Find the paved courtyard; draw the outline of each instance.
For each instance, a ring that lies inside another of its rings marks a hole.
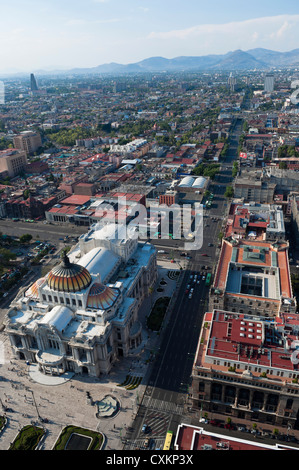
[[[137,410],[137,401],[144,391],[143,385],[131,391],[119,386],[124,380],[129,370],[136,375],[144,375],[146,371],[146,365],[140,361],[123,360],[121,364],[117,364],[107,378],[93,379],[86,376],[67,376],[63,379],[52,377],[40,376],[34,366],[11,359],[10,346],[7,338],[3,332],[0,336],[5,359],[0,368],[0,415],[5,414],[8,419],[8,424],[0,435],[0,449],[5,451],[23,426],[33,423],[43,426],[46,431],[46,437],[43,444],[43,449],[48,450],[52,449],[62,429],[68,425],[75,425],[102,432],[106,438],[106,448],[115,450],[124,448],[120,438],[125,435],[125,428],[131,424]],[[120,409],[116,416],[109,418],[97,418],[98,408],[96,402],[101,400],[107,395],[112,395],[119,401]],[[8,407],[7,411],[3,413],[3,407]],[[87,396],[88,391],[91,399]],[[46,418],[47,422],[43,422]]]

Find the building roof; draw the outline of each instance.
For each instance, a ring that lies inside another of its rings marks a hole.
[[[77,292],[87,288],[91,284],[92,280],[91,276],[87,269],[82,266],[70,262],[68,257],[65,253],[64,255],[62,263],[52,269],[48,275],[47,281],[49,288],[55,291],[66,292]]]
[[[47,278],[43,277],[34,282],[30,287],[25,293],[25,296],[34,299],[38,299],[39,297],[38,288],[42,285],[43,285]]]
[[[280,371],[298,372],[298,365],[294,357],[298,345],[297,336],[299,329],[299,320],[295,314],[283,314],[279,317],[271,319],[264,317],[258,319],[249,315],[216,310],[205,315],[204,321],[209,324],[209,328],[203,331],[204,340],[200,343],[195,360],[195,365],[201,367],[210,367],[213,363],[213,368],[228,371],[230,365],[236,364],[236,372],[241,373],[250,366],[256,366],[251,368],[250,374],[259,378],[261,373],[259,369],[264,368],[271,372],[268,378],[291,382],[292,378],[287,374],[282,375]],[[218,362],[218,367],[214,361]]]
[[[179,425],[174,446],[176,451],[183,451],[218,450],[233,450],[237,451],[252,450],[286,450],[290,449],[294,450],[298,450],[297,448],[287,445],[276,443],[272,445],[234,437],[223,434],[214,432],[210,432],[201,427],[193,426],[183,423]]]
[[[91,287],[88,294],[87,303],[86,307],[89,308],[105,310],[111,307],[117,298],[119,294],[118,290],[105,285],[101,283],[94,283]]]
[[[259,277],[264,279],[264,288],[268,283],[268,293],[265,287],[263,291],[263,297],[267,297],[277,299],[281,296],[287,298],[292,298],[292,293],[287,252],[288,246],[285,242],[278,245],[265,242],[245,240],[240,240],[234,244],[224,239],[214,281],[214,288],[223,291],[241,294],[240,288],[240,278],[245,272],[249,276],[253,269],[260,268],[260,272]],[[275,276],[266,273],[269,267],[274,268]],[[231,269],[235,264],[242,267],[241,271]],[[253,296],[262,297],[260,293]],[[246,297],[246,291],[242,294]]]
[[[91,196],[81,195],[75,195],[75,194],[61,201],[62,204],[67,205],[73,205],[77,206],[82,205],[90,201]]]

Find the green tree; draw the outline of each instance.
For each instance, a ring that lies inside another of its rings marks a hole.
[[[32,235],[30,234],[24,234],[19,238],[20,242],[20,243],[25,244],[30,242],[32,238]]]
[[[232,198],[234,195],[234,190],[232,186],[228,186],[226,189],[225,193],[224,194],[225,197],[228,198]]]
[[[282,160],[279,164],[279,169],[287,169],[287,163],[283,161]]]
[[[16,259],[16,254],[9,250],[4,248],[0,248],[0,261],[2,264],[6,264],[10,262],[9,261]]]

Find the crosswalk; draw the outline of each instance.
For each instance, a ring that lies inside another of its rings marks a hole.
[[[148,409],[167,413],[182,415],[184,414],[184,409],[183,405],[178,404],[161,400],[152,398],[148,396],[144,396],[142,404]]]
[[[133,438],[130,432],[126,434],[125,449],[128,450],[138,449],[145,450],[149,449],[144,444],[147,437],[150,439],[151,448],[158,449],[162,449],[167,431],[171,428],[171,421],[174,415],[184,416],[184,409],[183,405],[152,398],[151,396],[143,396],[142,407],[144,413],[138,434]],[[141,427],[145,424],[149,429],[149,434],[143,434]],[[132,428],[131,432],[134,433]]]

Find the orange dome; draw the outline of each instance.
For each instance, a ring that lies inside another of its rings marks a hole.
[[[39,295],[38,292],[38,288],[45,282],[45,278],[41,278],[37,280],[36,280],[26,292],[25,295],[27,297],[38,299]]]
[[[112,306],[119,294],[118,290],[111,288],[100,283],[95,283],[90,289],[88,296],[87,303],[87,308],[91,308],[104,310]]]
[[[86,288],[91,284],[92,280],[91,276],[87,269],[79,265],[70,262],[68,256],[64,254],[62,263],[56,267],[53,268],[50,272],[47,279],[48,285],[52,290],[63,292],[77,292],[82,290]]]

